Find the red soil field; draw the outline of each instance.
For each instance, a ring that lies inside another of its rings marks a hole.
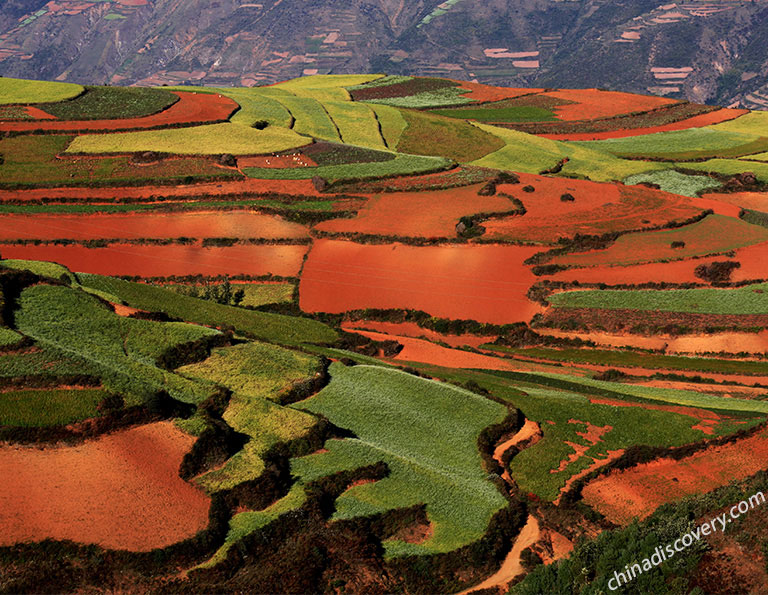
[[[261,238],[268,239],[308,237],[308,231],[304,226],[283,220],[279,217],[245,211],[208,211],[203,212],[72,215],[0,215],[0,240],[35,239],[70,239],[77,240],[100,239],[174,238],[182,237],[197,238]]]
[[[2,248],[3,258],[40,260],[58,262],[74,271],[106,275],[152,277],[183,276],[200,274],[207,276],[230,275],[244,275],[259,276],[269,274],[290,277],[297,276],[308,247],[304,245],[241,245],[204,248],[200,244],[190,245],[173,244],[164,246],[116,244],[101,248],[87,248],[81,245],[49,245],[33,246],[7,245]]]
[[[155,114],[138,118],[72,121],[51,120],[41,121],[0,121],[0,132],[16,131],[20,132],[41,130],[50,131],[97,131],[157,128],[183,124],[195,124],[227,121],[234,111],[240,106],[230,98],[214,94],[189,92],[174,92],[180,99],[168,108]]]
[[[768,193],[750,192],[739,192],[737,193],[708,193],[703,195],[703,199],[714,201],[735,207],[755,210],[763,212],[768,212]]]
[[[624,129],[604,132],[557,134],[541,134],[542,137],[554,140],[588,141],[593,140],[602,140],[614,138],[622,138],[650,134],[660,132],[666,132],[708,126],[732,120],[749,113],[749,110],[731,109],[724,108],[668,124],[651,127]]]
[[[467,89],[472,92],[462,95],[462,97],[479,102],[492,102],[524,96],[538,94],[544,90],[542,89],[495,87],[467,81],[454,81],[459,83],[461,89]]]
[[[446,335],[419,326],[415,323],[409,322],[398,323],[362,320],[353,322],[347,321],[342,323],[342,328],[348,330],[367,330],[386,334],[417,338],[425,338],[431,341],[444,343],[453,347],[468,345],[474,347],[478,347],[483,344],[494,341],[497,337],[493,336],[461,335]]]
[[[666,458],[657,460],[622,471],[614,472],[589,483],[583,491],[584,501],[616,524],[628,525],[634,517],[645,518],[663,504],[679,500],[690,495],[705,493],[730,482],[748,477],[765,468],[765,462],[768,457],[768,430],[763,430],[756,435],[725,445],[711,447],[679,461]]]
[[[578,281],[584,283],[605,283],[610,285],[627,284],[639,284],[653,282],[682,283],[699,283],[703,282],[693,274],[696,267],[702,264],[709,264],[715,261],[734,260],[741,263],[741,268],[734,270],[731,276],[731,281],[762,280],[767,277],[765,264],[768,260],[768,242],[736,250],[734,258],[726,258],[722,256],[661,263],[655,263],[626,266],[597,266],[589,268],[562,271],[546,278],[558,281]]]
[[[25,110],[30,117],[37,120],[56,120],[57,118],[51,114],[48,113],[39,108],[32,106],[25,106]]]
[[[512,246],[484,246],[462,245],[417,247],[398,244],[388,245],[365,245],[341,241],[317,240],[312,249],[305,265],[300,287],[300,306],[304,311],[337,313],[366,308],[406,308],[425,311],[435,316],[457,319],[469,319],[497,324],[527,321],[542,309],[526,298],[526,291],[537,279],[522,262],[537,252],[539,248]]]
[[[70,540],[87,544],[97,544],[105,548],[144,551],[167,546],[192,536],[207,526],[210,501],[204,494],[178,476],[178,470],[183,457],[190,449],[195,439],[177,429],[172,422],[161,422],[111,434],[75,447],[53,447],[49,448],[6,446],[0,448],[0,466],[5,481],[0,482],[0,545],[9,546],[15,543],[47,539]]]
[[[599,234],[662,225],[672,220],[685,220],[700,213],[703,209],[698,207],[688,198],[640,186],[625,186],[570,179],[539,176],[528,174],[519,174],[521,184],[534,186],[535,191],[531,193],[522,193],[519,186],[501,186],[502,191],[512,194],[521,199],[527,210],[526,215],[490,220],[482,224],[486,229],[485,239],[513,240],[552,243],[564,236],[573,237],[576,233],[587,234]],[[562,202],[561,195],[569,192],[576,199],[572,202]]]
[[[0,201],[43,201],[54,202],[58,200],[76,200],[98,202],[122,200],[147,200],[160,197],[172,197],[198,199],[208,196],[248,195],[252,198],[259,198],[253,194],[277,193],[312,196],[320,196],[310,180],[264,180],[246,178],[236,181],[224,181],[185,185],[181,184],[153,186],[98,188],[50,188],[15,190],[0,190]]]
[[[507,212],[515,208],[509,199],[499,196],[478,196],[478,190],[483,186],[479,184],[465,187],[434,191],[385,193],[372,196],[356,218],[331,220],[321,223],[314,227],[320,231],[383,235],[392,237],[451,238],[456,237],[456,225],[461,217],[483,212]]]
[[[643,96],[626,93],[593,89],[577,89],[573,90],[559,90],[542,93],[547,96],[575,103],[555,107],[555,112],[560,120],[571,121],[588,120],[611,117],[649,110],[676,103],[676,100],[652,96]]]

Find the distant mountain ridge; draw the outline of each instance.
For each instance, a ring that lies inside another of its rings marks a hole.
[[[343,3],[326,0],[205,0],[9,0],[0,7],[0,75],[91,83],[163,85],[168,84],[198,84],[228,86],[268,84],[307,74],[370,72],[439,76],[498,85],[545,87],[599,87],[759,109],[768,108],[768,0],[689,0],[677,3],[654,0],[450,0],[348,0]]]

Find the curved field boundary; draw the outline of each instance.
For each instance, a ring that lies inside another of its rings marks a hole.
[[[85,90],[83,86],[77,84],[34,80],[27,80],[3,77],[0,81],[0,105],[15,105],[61,101],[72,99],[82,94]]]
[[[212,94],[174,91],[180,99],[165,110],[149,116],[138,118],[82,121],[63,121],[57,120],[0,122],[0,132],[44,133],[49,132],[80,132],[117,131],[189,126],[225,122],[239,109],[239,105],[233,100],[225,96]]]
[[[637,136],[661,132],[685,130],[691,128],[709,126],[733,120],[749,113],[749,110],[743,110],[722,108],[724,109],[717,110],[675,122],[658,126],[602,132],[588,133],[556,134],[540,134],[536,136],[552,140],[569,141],[582,141],[601,140]]]

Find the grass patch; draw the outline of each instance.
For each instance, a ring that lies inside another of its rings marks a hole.
[[[25,427],[42,427],[61,426],[97,416],[98,412],[97,405],[109,394],[102,389],[42,389],[40,390],[24,390],[0,392],[0,426]]]
[[[293,130],[301,135],[336,142],[342,142],[336,126],[321,103],[315,99],[307,97],[298,97],[290,95],[275,95],[274,98],[282,104],[292,115],[295,120]]]
[[[20,306],[15,318],[17,328],[40,344],[88,362],[93,369],[98,370],[106,388],[126,396],[128,404],[139,404],[152,400],[158,391],[167,391],[172,397],[185,402],[200,402],[208,396],[209,391],[157,366],[167,351],[175,346],[211,337],[220,333],[211,329],[182,323],[163,323],[119,317],[93,297],[79,290],[67,287],[39,285],[24,290],[19,300]]]
[[[572,291],[554,294],[547,299],[553,307],[615,309],[627,309],[647,311],[687,312],[704,314],[727,315],[755,315],[768,313],[768,284],[756,284],[734,289],[687,289],[665,290],[594,290]]]
[[[177,96],[165,90],[142,87],[120,87],[88,86],[85,93],[70,101],[41,104],[40,108],[62,120],[80,120],[137,118],[154,114],[167,108],[178,100]]]
[[[255,338],[287,344],[316,343],[332,343],[339,337],[331,328],[319,322],[309,319],[252,311],[181,295],[163,288],[96,275],[78,274],[78,279],[84,286],[106,292],[116,296],[132,307],[155,312],[163,312],[171,316],[195,323],[213,326],[229,325],[233,327],[239,332]]]
[[[458,120],[415,111],[403,111],[402,115],[408,125],[403,133],[397,146],[398,151],[411,154],[428,155],[439,155],[461,163],[473,162],[504,147],[503,141],[487,131]]]
[[[368,105],[346,101],[325,101],[323,105],[339,129],[340,135],[344,143],[378,149],[387,149],[379,130],[379,125],[374,112]]]
[[[332,383],[314,397],[296,406],[328,418],[332,423],[355,432],[357,438],[326,442],[327,452],[293,460],[292,472],[306,482],[343,470],[383,461],[389,466],[390,474],[387,478],[350,489],[337,499],[333,520],[360,517],[424,503],[434,530],[433,535],[420,545],[391,540],[384,542],[385,555],[390,557],[451,551],[479,539],[484,533],[493,514],[505,505],[504,498],[487,478],[477,446],[478,436],[485,427],[502,421],[507,413],[505,407],[467,391],[433,381],[421,379],[397,370],[362,365],[349,368],[334,363],[331,367]]]
[[[29,80],[0,77],[0,104],[20,104],[39,103],[57,101],[63,101],[74,98],[84,91],[84,87],[76,84]]]
[[[381,162],[354,163],[342,165],[278,169],[279,168],[243,168],[243,172],[250,177],[260,179],[281,179],[290,180],[309,179],[318,176],[330,181],[353,180],[363,180],[416,174],[441,171],[450,167],[453,163],[441,157],[435,157],[399,154],[393,159]]]
[[[65,152],[71,154],[130,153],[152,151],[163,153],[187,155],[211,155],[228,153],[236,155],[261,154],[284,151],[310,144],[310,139],[302,136],[289,129],[271,126],[261,130],[230,123],[222,123],[186,128],[106,134],[81,135],[75,138]]]
[[[303,436],[318,420],[306,413],[278,405],[275,401],[295,383],[314,376],[320,369],[320,361],[315,357],[264,343],[248,343],[214,351],[209,359],[201,363],[179,368],[177,372],[186,377],[214,382],[234,391],[223,417],[232,428],[249,436],[249,442],[222,467],[206,474],[196,480],[210,492],[233,488],[244,481],[255,479],[263,473],[265,466],[262,457],[273,445]]]
[[[371,104],[370,106],[376,115],[380,125],[383,138],[388,148],[396,148],[408,124],[400,110],[389,106]]]
[[[741,174],[748,171],[754,173],[758,180],[768,184],[768,163],[744,160],[730,159],[714,159],[703,162],[679,163],[676,165],[681,168],[696,170],[709,173],[713,173],[731,176]]]

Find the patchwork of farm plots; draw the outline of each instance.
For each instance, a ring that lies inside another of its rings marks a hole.
[[[111,88],[0,79],[0,369],[0,465],[11,479],[0,486],[0,546],[23,545],[32,560],[61,556],[90,569],[94,553],[70,542],[123,552],[103,559],[109,576],[132,576],[146,563],[154,569],[141,579],[153,588],[183,572],[189,590],[220,591],[242,571],[272,590],[271,567],[298,579],[294,590],[457,592],[482,582],[510,552],[527,516],[544,528],[530,551],[556,558],[551,535],[575,542],[693,496],[758,472],[765,432],[768,224],[768,121],[760,114],[600,90],[497,89],[466,82],[405,76],[327,74],[260,88]],[[0,562],[0,576],[26,565],[9,548]],[[339,567],[372,582],[336,583]],[[740,472],[733,472],[736,454],[747,449]],[[92,588],[86,577],[72,591]]]

